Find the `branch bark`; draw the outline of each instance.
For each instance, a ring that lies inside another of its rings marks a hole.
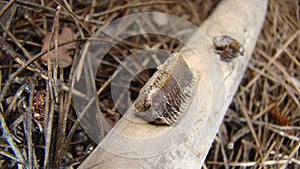
[[[265,17],[268,0],[253,0],[249,1],[233,0],[223,0],[217,7],[210,17],[201,25],[200,29],[212,43],[212,37],[224,34],[233,37],[243,44],[245,51],[244,56],[239,57],[231,62],[222,62],[219,57],[213,53],[212,44],[206,46],[202,46],[198,39],[194,36],[190,38],[189,42],[193,45],[196,53],[205,51],[210,55],[201,57],[200,62],[198,57],[193,53],[184,48],[182,50],[184,58],[190,67],[200,72],[201,76],[200,82],[187,115],[195,119],[195,121],[188,132],[183,132],[184,136],[182,139],[175,143],[163,152],[156,155],[143,158],[129,158],[124,156],[116,155],[103,149],[106,146],[112,146],[112,149],[117,149],[125,154],[127,150],[135,150],[138,148],[134,142],[127,142],[127,139],[119,139],[114,133],[122,133],[123,135],[138,139],[150,138],[158,133],[163,133],[170,129],[167,127],[133,123],[125,118],[119,121],[117,125],[112,129],[116,132],[110,132],[99,145],[81,165],[79,168],[110,168],[114,169],[127,168],[158,168],[166,169],[181,168],[199,168],[203,163],[228,107],[238,87],[253,51]],[[161,139],[153,140],[149,142],[145,139],[145,147],[144,151],[146,156],[148,151],[154,149],[160,145],[163,147],[169,141],[167,137],[162,137],[166,140]],[[129,117],[132,112],[131,108],[127,113]],[[179,123],[186,123],[181,121]]]

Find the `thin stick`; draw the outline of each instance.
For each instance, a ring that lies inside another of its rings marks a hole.
[[[29,60],[33,57],[30,54],[23,46],[10,31],[0,22],[0,26],[3,30],[8,36],[16,45],[20,50],[21,48],[21,50],[27,59]],[[40,69],[42,69],[40,65],[37,63],[33,63]]]
[[[56,12],[56,10],[50,7],[43,5],[43,3],[41,3],[42,5],[26,1],[22,0],[18,0],[15,2],[21,6],[18,7],[25,8],[28,10],[32,10],[36,12],[36,8],[44,10],[45,12],[49,12],[54,13]],[[88,23],[94,23],[100,25],[104,25],[104,22],[96,20],[88,19],[86,19],[86,17],[76,15],[77,18],[81,20],[83,20]],[[62,10],[61,15],[67,19],[68,17],[69,19],[69,14],[63,11]],[[46,14],[46,18],[48,16],[53,17],[52,15]],[[48,30],[45,28],[48,27],[46,26],[45,25],[44,30]],[[45,21],[46,23],[46,20]]]
[[[2,70],[0,70],[0,92],[2,89],[2,84],[1,86],[2,82]]]
[[[139,79],[141,78],[135,77],[135,72],[134,72],[129,68],[125,65],[127,64],[125,64],[116,56],[112,53],[111,54],[111,55],[113,58],[114,59],[118,62],[120,66],[121,66],[132,75],[132,78],[133,76],[135,80],[136,79],[139,83],[143,84],[144,83],[143,80]]]
[[[67,98],[65,99],[67,100],[64,107],[65,107],[65,112],[63,113],[67,114],[69,113],[72,101],[72,96],[74,88],[75,80],[74,76],[72,75],[74,75],[75,67],[76,64],[73,64],[70,71],[70,75],[68,81],[70,84],[70,89],[68,93],[66,95]],[[64,146],[65,147],[67,147],[69,142],[73,135],[68,135],[70,134],[69,132],[65,139]],[[76,63],[78,59],[79,54],[79,50],[78,49],[74,57],[74,63]],[[77,128],[77,127],[78,126],[74,127]]]
[[[287,73],[283,65],[279,63],[275,60],[273,61],[273,65],[277,67],[282,73],[286,78],[285,77],[286,81],[287,81],[292,85],[297,92],[298,94],[299,97],[300,95],[300,90],[298,86],[292,79],[291,75],[289,75],[288,71]],[[266,54],[263,50],[259,49],[257,50],[259,54],[269,60],[273,59],[272,58]],[[299,99],[298,102],[294,102],[299,106],[300,106]]]
[[[6,82],[4,87],[2,93],[0,93],[0,102],[1,102],[5,95],[9,87],[12,82],[20,73],[26,69],[30,70],[30,71],[38,73],[43,79],[48,80],[49,80],[49,77],[41,72],[39,69],[30,67],[29,65],[33,63],[33,62],[37,60],[41,57],[46,53],[48,52],[49,54],[48,50],[44,50],[46,51],[43,51],[38,54],[31,59],[26,62],[24,62],[20,59],[19,58],[15,58],[15,61],[21,65],[21,67],[18,66],[18,70],[11,74],[9,78]],[[18,56],[19,54],[14,51],[9,45],[4,42],[2,42],[2,50],[8,55],[12,57],[14,56]],[[69,91],[69,87],[64,84],[61,84],[62,89],[66,91]],[[73,90],[74,94],[79,96],[82,97],[83,95],[82,93],[76,90]],[[63,45],[68,44],[74,42],[72,41],[61,44],[60,46]],[[52,50],[55,48],[53,47],[50,49]]]
[[[293,34],[284,44],[282,48],[281,48],[273,55],[271,60],[269,60],[268,64],[265,64],[261,70],[247,85],[246,87],[242,89],[239,93],[244,92],[252,85],[256,82],[261,75],[261,74],[267,70],[267,67],[271,67],[269,66],[284,52],[284,48],[286,48],[291,42],[297,38],[300,33],[300,30],[299,30]]]
[[[49,52],[53,36],[54,34],[54,53],[55,57],[54,62],[53,76],[53,80],[52,83],[54,92],[55,100],[58,104],[59,100],[59,92],[58,76],[58,54],[59,56],[58,49],[58,44],[59,24],[59,20],[61,9],[60,5],[59,7],[58,5],[57,10],[55,17],[54,22],[52,29],[51,35],[49,40],[50,42],[48,48]],[[48,54],[48,66],[50,65],[48,68],[48,72],[50,70],[51,72],[51,67],[50,52]]]
[[[218,142],[220,145],[222,155],[224,163],[225,169],[229,169],[228,160],[225,150],[223,141],[222,140],[222,134],[217,134],[220,136],[215,138],[216,142]]]
[[[16,0],[12,0],[10,1],[1,9],[0,13],[0,17],[6,12],[15,1]]]
[[[7,143],[9,144],[14,154],[21,163],[26,166],[24,159],[19,149],[11,136],[11,134],[6,124],[3,114],[3,113],[0,109],[0,123],[2,131],[3,138],[6,138]]]
[[[45,158],[49,158],[50,148],[52,135],[53,125],[54,111],[55,101],[59,101],[55,99],[58,98],[58,92],[55,86],[52,73],[52,64],[50,58],[50,46],[53,38],[53,34],[57,33],[58,35],[58,30],[56,30],[56,26],[58,23],[58,21],[61,9],[59,5],[57,8],[56,16],[55,14],[54,22],[49,40],[48,53],[48,77],[49,77],[47,85],[49,93],[50,98],[47,98],[49,102],[50,99],[50,111],[47,120],[47,128],[45,133],[46,135],[46,148],[45,150],[48,155]],[[45,160],[44,163],[44,167],[48,167],[49,163],[50,162]],[[57,58],[57,45],[56,47],[56,51],[55,54]],[[54,73],[55,75],[55,70]]]
[[[46,16],[42,16],[43,20],[43,29],[46,30],[47,30],[47,23]],[[41,0],[41,5],[44,6],[45,6],[45,1],[43,0]]]
[[[197,25],[200,25],[201,21],[200,23],[200,18],[198,14],[199,13],[195,8],[194,4],[190,1],[186,0],[184,0],[182,4],[182,6],[186,6],[187,12],[190,12],[193,16],[195,20]]]
[[[32,129],[33,127],[32,122],[33,106],[33,102],[35,87],[35,80],[37,79],[32,78],[31,89],[29,100],[29,108],[25,108],[25,122],[24,120],[25,126],[25,133],[27,142],[28,152],[27,151],[28,157],[28,164],[30,169],[32,169],[34,165],[34,151],[32,137]]]
[[[65,153],[65,149],[64,142],[66,137],[66,133],[67,117],[68,112],[65,112],[64,103],[65,102],[63,93],[60,93],[59,109],[58,122],[57,136],[59,136],[59,139],[56,140],[56,146],[54,162],[54,168],[59,168],[60,164],[61,163]]]
[[[294,155],[298,152],[299,154],[300,142],[298,142],[298,143],[293,149],[288,158],[286,163],[285,163],[279,168],[281,169],[285,169],[291,160],[292,160],[293,156],[296,156]]]
[[[3,91],[2,90],[2,86],[1,88],[2,84],[2,72],[0,69],[0,91]],[[1,100],[0,102],[0,111],[3,112],[4,112],[3,106]],[[3,92],[0,92],[1,93]]]
[[[45,33],[46,35],[46,31],[45,31],[36,25],[35,23],[30,16],[26,13],[25,12],[24,17],[30,24],[30,26],[34,27],[35,31],[39,37],[42,37]]]
[[[260,164],[259,169],[263,168],[264,167],[266,166],[264,165],[266,160],[268,159],[269,155],[273,149],[277,142],[275,140],[270,147],[267,148],[269,148],[266,154],[264,154],[264,156],[261,162],[261,166]]]
[[[254,128],[252,124],[249,115],[248,117],[248,113],[245,107],[244,107],[242,102],[238,96],[237,99],[237,100],[240,106],[241,110],[241,111],[243,114],[245,118],[251,133],[254,139],[257,146],[260,147],[261,147],[260,141],[259,141]]]
[[[8,80],[7,80],[2,92],[0,94],[0,102],[2,102],[7,91],[8,91],[9,87],[15,78],[26,68],[32,63],[41,57],[44,53],[39,53],[39,54],[35,56],[29,60],[20,67],[12,74],[10,76]],[[34,69],[37,70],[39,69]]]
[[[49,83],[47,83],[46,90],[46,101],[45,110],[46,108],[45,117],[45,153],[44,164],[44,168],[49,168],[49,164],[50,158],[49,160],[51,144],[52,134],[53,125],[54,111],[54,105],[55,107],[54,100],[50,98],[54,97],[53,96],[52,90],[50,88]]]
[[[73,12],[70,8],[70,7],[66,1],[65,0],[63,5],[63,3],[59,2],[61,1],[55,0],[55,2],[61,6],[73,19],[78,28],[80,28],[80,26],[86,30],[91,36],[92,34],[92,33],[86,24],[86,23],[81,21]],[[64,6],[64,4],[65,4],[67,7]]]
[[[17,101],[20,97],[25,88],[28,84],[25,83],[20,87],[19,88],[16,92],[11,101],[4,115],[5,117],[9,116],[11,111],[16,104]]]
[[[91,8],[89,13],[92,14],[94,13],[97,2],[96,0],[92,0]]]
[[[235,162],[229,163],[229,166],[234,167],[244,167],[242,168],[249,167],[257,167],[259,164],[259,162],[254,161],[251,161],[247,162]],[[274,165],[283,164],[287,162],[287,160],[269,160],[265,162],[265,166],[269,166]],[[209,164],[220,165],[218,166],[224,165],[224,162],[207,161],[206,163]]]
[[[18,161],[19,160],[15,158],[14,155],[8,152],[7,152],[0,150],[0,155],[4,156],[11,159],[12,160],[16,161],[20,163],[22,162]]]
[[[151,1],[149,2],[141,2],[133,4],[129,4],[116,7],[112,9],[107,10],[103,12],[93,14],[93,15],[90,16],[92,17],[98,17],[109,14],[122,10],[130,8],[136,8],[145,6],[160,5],[176,4],[176,1]]]

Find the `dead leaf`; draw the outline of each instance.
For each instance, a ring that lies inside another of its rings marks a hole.
[[[76,44],[72,43],[67,43],[69,44],[63,45],[58,47],[58,66],[62,68],[64,68],[70,66],[72,63],[72,58],[70,55],[70,50],[74,48]],[[74,40],[74,33],[72,29],[68,27],[64,27],[62,30],[61,34],[59,34],[58,39],[58,43],[60,44]],[[43,42],[42,51],[44,51],[48,49],[50,36],[51,36],[51,32],[48,32],[44,37]],[[41,58],[42,62],[43,61],[46,65],[48,61],[48,53],[45,53]],[[50,59],[52,63],[55,59],[55,53],[54,49],[50,51]],[[52,40],[51,45],[51,49],[54,45],[54,42]]]

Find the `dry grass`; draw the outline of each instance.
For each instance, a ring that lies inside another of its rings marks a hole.
[[[70,90],[75,64],[65,68],[59,68],[56,64],[44,63],[39,59],[46,51],[41,51],[43,44],[42,40],[47,32],[51,32],[53,39],[57,38],[60,30],[64,27],[72,28],[76,35],[76,39],[65,44],[75,42],[77,47],[73,50],[72,59],[76,62],[84,42],[99,28],[117,18],[133,13],[151,11],[158,11],[173,14],[188,20],[198,26],[202,23],[217,4],[218,0],[150,1],[100,1],[67,1],[63,0],[49,1],[25,1],[17,0],[14,7],[7,5],[8,16],[3,15],[4,10],[0,10],[1,17],[0,21],[1,25],[0,80],[0,117],[2,137],[0,139],[0,168],[10,168],[18,166],[18,163],[23,163],[30,167],[56,168],[60,167],[77,167],[96,145],[88,138],[80,126],[73,108]],[[299,152],[300,100],[300,39],[299,6],[295,0],[282,1],[278,0],[270,0],[266,20],[255,50],[244,78],[228,112],[207,158],[204,168],[252,168],[299,168],[300,164]],[[96,82],[101,109],[113,126],[120,118],[109,95],[109,87],[102,87],[114,71],[119,61],[136,50],[151,47],[176,51],[181,46],[179,42],[169,37],[152,35],[129,38],[129,43],[123,42],[118,45],[103,62],[103,67],[97,75]],[[137,92],[153,72],[141,72],[140,77],[141,81],[135,82],[131,88],[132,92]],[[61,44],[54,44],[51,48],[58,48]],[[56,9],[58,3],[62,8]]]
[[[251,168],[299,168],[300,164],[299,153],[300,140],[299,136],[300,112],[299,100],[300,96],[300,54],[299,6],[296,1],[279,1],[271,0],[269,4],[267,16],[254,53],[250,61],[247,71],[236,95],[227,113],[213,147],[206,162],[207,168],[241,168],[248,166]]]

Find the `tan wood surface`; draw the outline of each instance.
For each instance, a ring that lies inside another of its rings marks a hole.
[[[201,77],[197,90],[187,114],[180,122],[180,126],[160,126],[145,124],[134,123],[127,119],[135,118],[132,114],[132,108],[127,113],[125,118],[121,119],[113,129],[114,132],[110,132],[99,145],[80,166],[79,168],[101,168],[105,169],[138,168],[157,168],[161,169],[188,168],[200,168],[203,163],[229,105],[236,91],[246,69],[249,60],[253,51],[264,20],[267,7],[267,0],[223,0],[217,7],[210,17],[201,25],[200,29],[207,37],[211,44],[203,46],[194,35],[189,41],[197,54],[205,51],[206,55],[200,58],[193,53],[186,49],[182,49],[184,57],[190,67],[200,73]],[[245,55],[237,58],[231,62],[222,62],[212,49],[212,37],[225,34],[235,38],[245,46]],[[140,158],[131,158],[125,155],[134,152],[138,155],[144,155],[155,154],[155,149],[165,147],[165,151],[150,157]],[[124,156],[117,155],[103,149],[106,146],[115,151],[123,152]],[[141,141],[145,144],[140,145]],[[171,133],[170,136],[165,133]]]

